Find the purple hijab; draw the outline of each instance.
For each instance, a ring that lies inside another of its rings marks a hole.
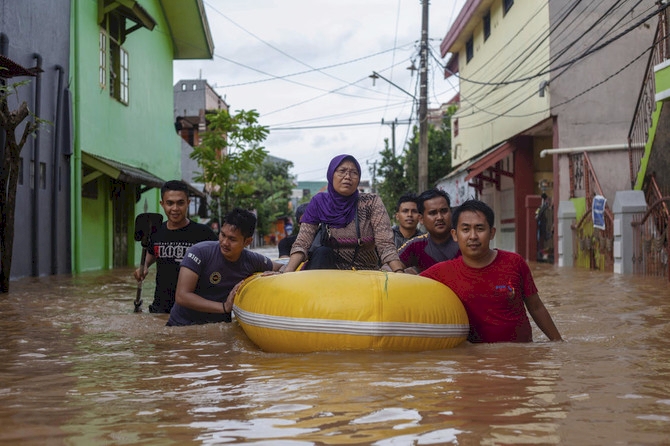
[[[328,187],[328,192],[322,192],[315,195],[311,200],[301,220],[302,223],[314,224],[325,223],[335,228],[341,228],[347,226],[354,218],[358,200],[359,193],[357,189],[351,196],[344,196],[336,192],[333,186],[333,180],[334,172],[344,160],[352,161],[361,174],[361,169],[357,160],[351,155],[344,154],[339,155],[332,159],[329,165],[327,173]]]

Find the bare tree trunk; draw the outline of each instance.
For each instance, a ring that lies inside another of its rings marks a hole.
[[[7,96],[1,96],[0,101],[0,128],[4,129],[6,138],[3,163],[0,173],[0,187],[2,191],[0,198],[0,293],[7,293],[9,289],[14,236],[14,221],[20,157],[20,153],[28,138],[37,128],[37,124],[32,121],[27,122],[20,141],[16,141],[16,129],[30,113],[26,102],[23,102],[13,113],[8,110]]]

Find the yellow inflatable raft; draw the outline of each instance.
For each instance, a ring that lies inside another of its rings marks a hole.
[[[467,315],[461,302],[452,290],[439,282],[414,275],[368,271],[314,270],[266,276],[256,275],[246,280],[237,292],[233,308],[234,315],[248,337],[263,350],[269,352],[307,352],[337,350],[373,350],[422,351],[443,349],[455,347],[467,338],[469,327]]]

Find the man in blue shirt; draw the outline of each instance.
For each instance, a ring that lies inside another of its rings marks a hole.
[[[196,244],[187,251],[180,268],[176,292],[176,301],[170,313],[167,326],[178,326],[222,322],[231,322],[232,302],[227,302],[227,297],[236,284],[257,272],[278,271],[281,265],[258,253],[245,249],[251,243],[256,224],[256,217],[251,212],[237,208],[226,215],[222,221],[218,241],[207,241]]]

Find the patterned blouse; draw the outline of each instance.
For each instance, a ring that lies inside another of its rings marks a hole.
[[[391,261],[399,259],[392,232],[390,219],[382,201],[377,194],[360,193],[358,203],[358,218],[362,243],[353,265],[351,263],[358,243],[355,220],[352,220],[345,228],[330,228],[331,239],[334,239],[332,245],[338,257],[337,263],[338,269],[374,270]],[[291,250],[291,254],[301,252],[306,257],[319,225],[302,223],[296,240]]]

